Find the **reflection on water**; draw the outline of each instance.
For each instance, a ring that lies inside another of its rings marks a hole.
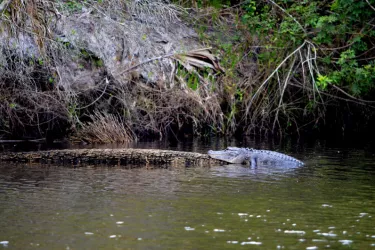
[[[78,168],[56,166],[22,165],[0,165],[0,248],[13,249],[204,249],[233,249],[245,245],[266,249],[339,249],[343,248],[364,249],[375,247],[375,156],[368,152],[351,150],[306,148],[303,155],[294,153],[293,156],[304,160],[306,165],[297,169],[268,168],[264,166],[254,169],[241,165],[218,166],[210,168],[132,169],[127,167],[90,166]],[[205,151],[206,145],[198,150]]]

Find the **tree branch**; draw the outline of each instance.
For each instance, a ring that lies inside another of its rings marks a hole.
[[[296,22],[304,33],[306,33],[306,31],[300,23],[291,15],[284,9],[282,7],[272,0],[267,0],[270,2],[274,5],[276,6],[287,15],[294,21]]]
[[[330,84],[332,85],[329,85],[333,87],[345,95],[353,99],[359,101],[357,102],[370,103],[375,103],[375,101],[372,101],[360,99],[353,96],[349,94],[337,86],[335,85]]]
[[[372,6],[368,0],[366,0],[366,1],[371,8],[372,9],[375,11],[375,7]]]

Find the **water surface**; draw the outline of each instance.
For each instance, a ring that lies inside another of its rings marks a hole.
[[[248,248],[273,249],[375,249],[375,166],[373,153],[363,150],[345,150],[337,148],[316,148],[306,148],[303,153],[291,152],[293,156],[305,160],[306,166],[294,169],[284,169],[261,167],[257,169],[250,169],[245,166],[221,166],[209,168],[186,168],[154,169],[122,167],[90,166],[75,168],[66,166],[44,165],[0,164],[0,249],[227,249]],[[207,147],[202,147],[196,151],[205,151]]]

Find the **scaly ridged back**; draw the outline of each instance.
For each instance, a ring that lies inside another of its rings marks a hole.
[[[289,161],[297,163],[301,165],[305,164],[304,163],[295,158],[292,157],[284,154],[273,151],[265,150],[258,150],[251,148],[244,148],[250,156],[255,157],[253,156],[258,157],[266,160],[285,161]]]

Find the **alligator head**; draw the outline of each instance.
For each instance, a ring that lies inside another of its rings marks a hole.
[[[251,160],[250,159],[248,152],[252,150],[252,149],[239,148],[235,147],[228,147],[224,150],[218,150],[220,151],[209,150],[207,154],[211,156],[210,157],[230,163],[235,164],[242,164],[247,163]]]

